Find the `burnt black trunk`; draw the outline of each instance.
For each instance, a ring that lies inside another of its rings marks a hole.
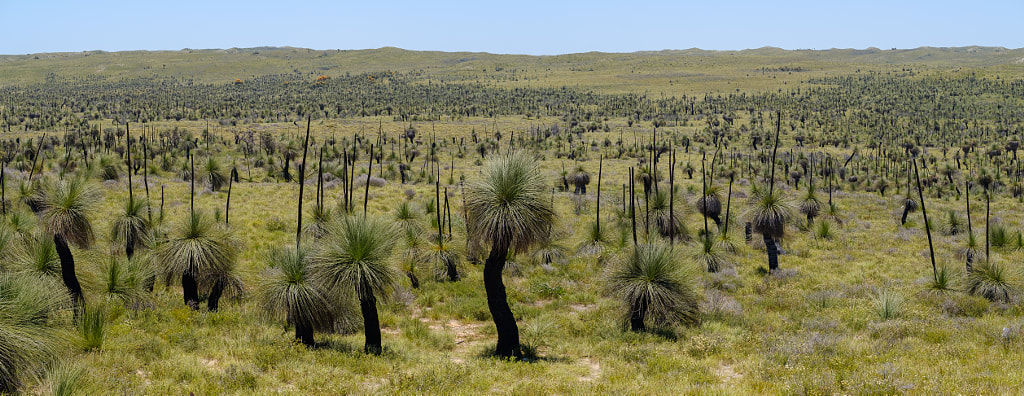
[[[448,279],[452,282],[456,282],[460,280],[460,276],[457,270],[457,266],[455,260],[452,260],[446,263],[446,268]]]
[[[763,234],[763,238],[767,253],[769,261],[769,273],[776,271],[778,268],[778,247],[775,241],[771,236],[767,234]]]
[[[224,284],[223,280],[218,279],[212,288],[209,296],[207,302],[208,306],[208,310],[212,312],[216,312],[219,307],[219,299],[223,296]]]
[[[194,275],[186,271],[182,276],[181,280],[183,292],[183,297],[185,305],[195,310],[199,310],[199,304],[198,287]]]
[[[904,205],[904,210],[901,219],[901,225],[905,225],[910,209],[909,205]]]
[[[522,354],[520,346],[518,328],[515,318],[508,304],[506,292],[502,277],[508,251],[508,244],[495,241],[485,264],[483,278],[488,301],[488,307],[496,327],[498,337],[495,355],[502,358],[521,358]]]
[[[364,351],[366,354],[381,355],[382,349],[381,334],[376,304],[376,300],[372,293],[368,293],[368,295],[360,298],[360,307],[363,319],[365,339]]]
[[[418,278],[415,273],[411,271],[406,271],[406,275],[409,279],[411,283],[411,287],[414,289],[418,289],[420,285],[419,279]]]
[[[646,331],[645,321],[645,317],[647,306],[648,305],[646,299],[641,299],[633,303],[631,307],[630,323],[631,331],[638,332],[642,332]]]
[[[314,336],[314,332],[311,326],[306,325],[302,324],[295,324],[295,339],[299,341],[304,345],[308,347],[311,347],[315,345]]]
[[[75,271],[75,266],[74,259],[65,238],[58,234],[54,234],[55,247],[59,257],[61,265],[61,271],[62,279],[72,296],[74,302],[77,306],[81,307],[84,301],[84,297],[83,292]]]

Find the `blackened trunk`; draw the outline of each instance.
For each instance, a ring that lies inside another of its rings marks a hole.
[[[133,237],[130,232],[126,239],[126,242],[125,251],[127,259],[131,260],[133,258],[134,252],[134,237]]]
[[[772,237],[767,234],[763,234],[763,238],[767,253],[769,261],[769,273],[776,271],[778,268],[778,247],[776,243]]]
[[[183,292],[183,297],[185,305],[195,310],[199,310],[199,305],[198,286],[194,275],[186,271],[182,276],[181,280]]]
[[[908,215],[910,211],[910,207],[908,205],[904,205],[904,210],[901,219],[901,225],[905,225]]]
[[[311,326],[306,325],[302,324],[296,324],[295,329],[295,339],[299,341],[304,345],[308,347],[311,347],[315,345],[314,336],[314,332]]]
[[[745,225],[744,229],[745,241],[749,244],[752,240],[752,223],[750,222],[746,222]]]
[[[648,305],[646,299],[641,299],[633,303],[631,307],[630,323],[631,331],[638,332],[642,332],[646,331],[645,320],[645,316]]]
[[[365,339],[364,351],[366,354],[381,355],[382,349],[381,334],[376,304],[376,300],[372,293],[368,293],[368,295],[360,297],[360,307],[363,319]]]
[[[218,279],[211,290],[207,303],[208,305],[208,310],[212,312],[216,312],[219,307],[219,299],[223,296],[224,284],[223,280]]]
[[[411,287],[414,289],[418,289],[420,285],[419,280],[415,273],[411,271],[406,271],[406,275],[409,279],[411,283]]]
[[[498,337],[495,355],[502,358],[521,358],[522,354],[520,346],[518,328],[515,318],[508,304],[506,292],[502,277],[508,251],[508,244],[495,241],[485,264],[483,278],[488,301],[488,307],[496,327]]]
[[[75,266],[74,259],[65,238],[58,234],[54,234],[55,247],[59,257],[61,265],[61,273],[63,282],[71,294],[76,305],[81,307],[84,300],[83,292],[75,271]]]
[[[450,262],[446,263],[446,269],[448,277],[450,282],[456,282],[460,280],[460,276],[457,270],[457,266],[455,260],[451,260]]]

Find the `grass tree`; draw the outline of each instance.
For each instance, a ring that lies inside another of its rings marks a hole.
[[[24,381],[50,361],[59,350],[64,333],[51,323],[58,311],[67,305],[69,295],[52,281],[37,276],[0,273],[0,319],[0,393],[15,393]]]
[[[172,237],[158,248],[156,252],[157,259],[167,275],[180,277],[182,284],[184,303],[195,310],[199,310],[199,289],[198,280],[217,273],[228,271],[238,254],[239,250],[238,245],[231,234],[223,229],[217,228],[213,221],[209,219],[200,212],[194,212],[184,222],[180,224]]]
[[[622,301],[628,313],[628,321],[631,330],[639,332],[646,331],[648,321],[659,324],[674,323],[692,324],[698,322],[698,295],[695,288],[696,281],[691,272],[686,270],[679,260],[679,255],[670,246],[659,243],[637,245],[610,275],[608,282],[610,291]]]
[[[81,304],[85,298],[75,270],[75,263],[69,244],[88,249],[95,239],[92,224],[89,217],[93,204],[98,201],[100,194],[99,190],[84,178],[70,178],[55,181],[44,188],[42,196],[42,225],[47,234],[52,235],[61,264],[61,274],[63,281],[77,304]]]
[[[518,358],[522,356],[519,339],[518,326],[509,306],[502,276],[509,250],[514,249],[521,251],[545,239],[550,231],[549,225],[555,216],[547,196],[547,184],[534,157],[522,151],[517,151],[504,156],[496,156],[486,164],[480,177],[469,185],[466,194],[467,226],[469,237],[481,244],[490,244],[491,250],[485,262],[483,278],[488,302],[488,307],[497,330],[498,339],[495,355],[505,358]]]
[[[304,248],[296,248],[286,247],[272,250],[267,259],[270,268],[259,287],[258,300],[263,309],[273,317],[285,320],[295,328],[295,339],[307,346],[315,346],[314,332],[319,331],[329,331],[333,326],[336,309],[329,296],[314,280],[312,276],[308,250]]]
[[[110,236],[111,240],[115,243],[118,248],[123,248],[126,255],[129,259],[133,257],[136,249],[149,247],[151,242],[150,223],[143,214],[143,209],[148,206],[144,200],[131,197],[125,201],[123,209],[118,214],[111,227]]]
[[[769,272],[775,271],[778,267],[778,246],[776,241],[784,235],[786,222],[792,217],[793,210],[790,203],[784,197],[781,189],[774,189],[774,183],[775,161],[779,140],[781,120],[781,112],[778,112],[776,118],[776,134],[773,151],[771,158],[771,173],[769,179],[769,185],[768,190],[760,189],[756,192],[752,191],[752,198],[753,204],[749,210],[748,217],[753,230],[762,235],[768,257],[769,267]]]
[[[392,224],[380,218],[363,216],[347,216],[329,224],[319,249],[312,257],[316,279],[320,282],[332,293],[353,293],[358,298],[363,319],[365,339],[364,352],[368,354],[380,354],[382,350],[381,334],[376,304],[378,298],[386,298],[400,275],[388,264],[396,239]]]

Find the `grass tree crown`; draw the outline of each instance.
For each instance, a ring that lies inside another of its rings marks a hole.
[[[484,167],[481,177],[469,185],[466,191],[466,201],[467,221],[469,237],[479,242],[500,242],[518,250],[522,250],[544,239],[554,218],[554,212],[550,205],[547,184],[535,157],[523,151],[517,151],[510,154],[493,158]]]

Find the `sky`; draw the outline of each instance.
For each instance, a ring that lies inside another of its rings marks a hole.
[[[288,46],[318,49],[363,49],[389,46],[413,50],[464,51],[515,54],[547,55],[596,51],[615,52],[697,48],[713,50],[737,50],[770,46],[788,49],[953,47],[974,45],[1024,48],[1024,0],[932,1],[788,1],[707,0],[701,1],[559,1],[555,0],[475,1],[294,1],[98,0],[92,1],[0,0],[0,55],[52,52],[197,49],[269,46]]]

